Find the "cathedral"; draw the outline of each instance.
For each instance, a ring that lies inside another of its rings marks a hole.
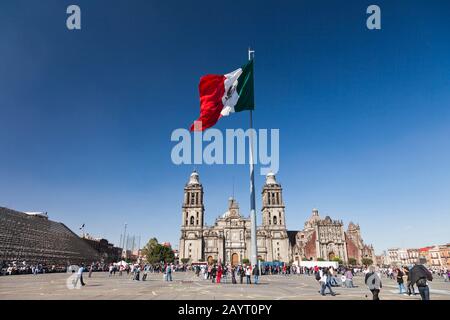
[[[369,258],[375,261],[374,247],[365,244],[362,240],[359,225],[350,223],[346,232],[342,221],[333,220],[329,217],[321,218],[317,209],[313,210],[312,215],[301,231],[288,231],[285,222],[285,207],[282,195],[282,186],[277,182],[274,174],[268,173],[262,192],[262,224],[257,227],[257,239],[258,259],[269,262],[276,261],[290,263],[294,262],[298,263],[302,260],[332,260],[337,257],[346,263],[352,257],[359,264],[363,258]],[[189,263],[220,261],[224,263],[239,264],[245,259],[249,259],[251,250],[251,224],[250,217],[241,216],[238,203],[231,197],[228,203],[228,210],[216,220],[213,226],[207,226],[204,221],[203,189],[198,173],[194,171],[184,189],[184,199],[182,209],[182,221],[179,254],[180,259],[189,259]]]

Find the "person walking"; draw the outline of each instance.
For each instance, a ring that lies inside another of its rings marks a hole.
[[[251,284],[251,277],[252,271],[250,265],[246,267],[245,275],[246,275],[247,284]]]
[[[243,279],[245,275],[245,265],[241,266],[243,265],[240,265],[239,268],[240,284],[243,284]]]
[[[94,264],[95,263],[92,263],[89,269],[89,273],[88,276],[90,279],[93,271],[94,265]]]
[[[417,286],[422,300],[430,300],[430,294],[429,290],[428,281],[432,281],[433,277],[431,273],[424,265],[426,263],[426,259],[420,258],[416,263],[414,267],[410,271],[410,280],[412,284],[416,284]]]
[[[260,283],[259,282],[260,271],[257,265],[254,265],[253,267],[254,283],[256,284]]]
[[[134,269],[134,280],[140,281],[140,266],[138,265],[136,265]]]
[[[212,273],[213,265],[209,265],[208,268],[207,276],[206,280],[211,279],[212,277]]]
[[[237,283],[236,280],[236,269],[233,265],[231,268],[231,270],[232,284],[236,284]]]
[[[143,278],[142,276],[142,281],[146,281],[148,272],[149,270],[149,266],[147,265],[145,265],[144,269]]]
[[[217,268],[217,283],[220,283],[222,277],[223,271],[221,264],[219,264]]]
[[[341,287],[346,287],[346,276],[343,274],[342,273],[341,280]]]
[[[209,277],[209,267],[205,266],[202,267],[202,268],[204,279],[205,280],[207,280]]]
[[[223,268],[223,272],[222,277],[224,279],[224,283],[226,284],[228,280],[228,276],[230,272],[230,268],[231,268],[229,265],[225,265]]]
[[[81,285],[81,286],[85,286],[85,284],[83,280],[84,265],[82,264],[78,270],[77,272],[77,276],[74,283],[74,289],[77,285],[79,280]]]
[[[403,270],[404,273],[406,277],[407,289],[407,293],[409,297],[411,294],[415,295],[414,285],[415,284],[411,282],[410,277],[410,271],[408,267],[405,267]]]
[[[332,296],[335,296],[335,294],[332,289],[331,284],[331,275],[329,272],[328,268],[324,268],[324,269],[319,271],[320,277],[319,283],[321,284],[321,287],[320,294],[323,296],[327,295],[325,293],[326,288],[328,288]]]
[[[354,287],[353,282],[353,274],[351,270],[352,269],[347,269],[344,274],[345,278],[345,286],[348,288],[352,288]]]
[[[169,264],[167,264],[166,271],[166,281],[172,281],[172,266]]]
[[[396,278],[399,288],[399,294],[406,293],[406,289],[404,285],[403,275],[404,275],[401,269],[399,268],[397,268],[396,273],[397,273]]]
[[[379,298],[379,294],[382,287],[381,279],[380,278],[376,272],[376,270],[375,266],[370,266],[368,270],[369,271],[365,276],[365,283],[368,287],[372,294],[372,300],[380,300]]]
[[[212,283],[215,283],[216,282],[217,270],[216,265],[213,265],[211,271],[211,279]]]

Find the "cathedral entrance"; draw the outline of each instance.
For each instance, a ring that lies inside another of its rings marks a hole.
[[[330,261],[334,261],[332,260],[336,257],[335,256],[334,252],[330,252],[328,255],[328,260]]]
[[[214,260],[212,256],[209,256],[207,259],[207,261],[208,265],[212,265],[213,264],[213,260]]]
[[[239,264],[239,255],[237,253],[233,253],[231,259],[231,263],[234,267],[235,266]]]

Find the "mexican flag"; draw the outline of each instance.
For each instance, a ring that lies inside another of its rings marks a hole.
[[[232,72],[224,75],[206,75],[201,78],[199,86],[200,102],[200,115],[197,121],[201,121],[202,127],[194,127],[194,123],[189,130],[193,131],[202,131],[215,125],[221,116],[227,116],[231,113],[254,109],[254,95],[253,72],[253,59],[247,64]]]

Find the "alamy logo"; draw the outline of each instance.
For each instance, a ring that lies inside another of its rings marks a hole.
[[[369,30],[380,30],[381,28],[381,10],[379,6],[375,5],[371,5],[367,8],[366,13],[368,14],[372,14],[367,18],[366,25]]]
[[[79,271],[80,267],[76,265],[72,265],[67,268],[67,273],[71,275],[66,279],[66,287],[70,290],[77,289],[81,289],[82,286]]]
[[[184,164],[246,164],[251,162],[264,166],[260,168],[260,175],[266,175],[270,172],[277,174],[279,169],[279,129],[248,129],[244,131],[243,129],[225,129],[225,137],[223,132],[217,129],[211,128],[204,132],[200,131],[195,131],[192,133],[186,129],[179,128],[173,131],[171,137],[171,141],[179,142],[172,148],[171,155],[172,162],[177,165]],[[195,122],[194,127],[201,127],[201,122]],[[270,134],[270,147],[269,144],[269,132]],[[253,153],[253,159],[250,158]]]
[[[67,8],[66,13],[71,15],[67,17],[66,24],[66,25],[69,30],[81,30],[81,10],[79,6],[75,5],[71,5]]]

